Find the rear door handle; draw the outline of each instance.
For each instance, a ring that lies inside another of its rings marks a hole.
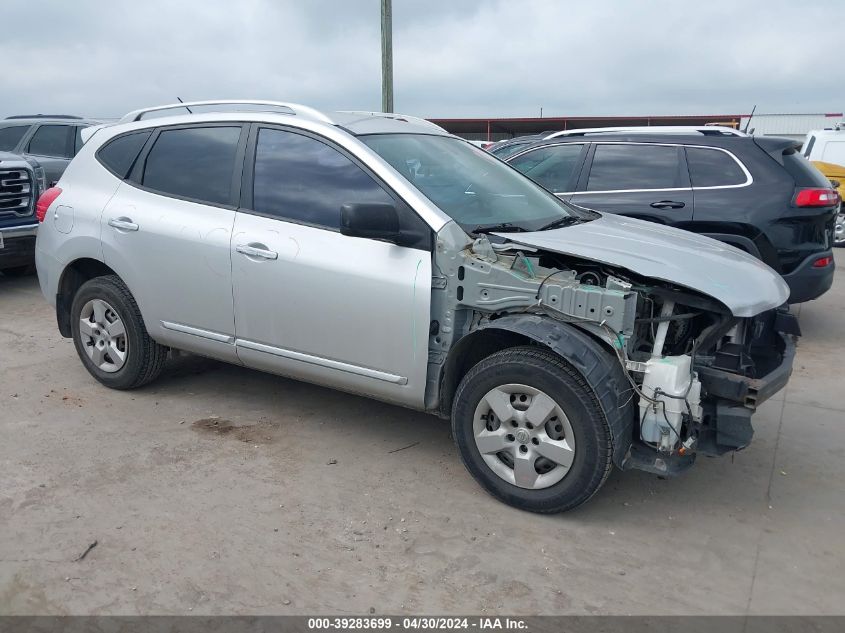
[[[668,209],[666,208],[676,209],[685,208],[685,202],[666,200],[651,203],[650,206],[654,208],[661,209]]]
[[[109,226],[120,230],[127,231],[139,231],[139,225],[133,222],[130,218],[124,217],[120,217],[118,218],[113,218],[108,221]]]
[[[236,251],[249,257],[253,257],[270,260],[276,260],[278,257],[278,253],[274,251],[269,250],[265,245],[261,244],[252,243],[250,244],[242,244],[236,246]]]

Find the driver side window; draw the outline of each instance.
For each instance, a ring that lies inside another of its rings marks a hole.
[[[256,146],[252,209],[260,214],[339,231],[341,205],[349,203],[376,203],[393,204],[393,199],[373,178],[347,157],[334,148],[309,136],[279,129],[263,128],[259,130]]]

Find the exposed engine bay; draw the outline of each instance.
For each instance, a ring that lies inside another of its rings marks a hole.
[[[787,311],[769,310],[752,317],[736,318],[724,304],[710,296],[662,281],[643,277],[626,269],[581,258],[510,243],[495,243],[482,236],[454,257],[438,262],[441,273],[454,279],[454,291],[439,303],[445,317],[430,348],[430,363],[436,362],[440,351],[465,334],[514,313],[539,315],[578,327],[604,343],[613,352],[628,382],[624,403],[633,403],[637,412],[624,468],[638,468],[671,476],[693,463],[696,454],[716,455],[746,447],[754,434],[749,420],[757,405],[780,389],[789,378],[794,344],[791,335],[800,335],[796,321]],[[446,279],[439,284],[446,290]]]

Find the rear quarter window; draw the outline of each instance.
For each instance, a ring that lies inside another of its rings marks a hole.
[[[742,168],[732,156],[718,149],[686,147],[687,162],[693,187],[734,186],[744,184],[749,180]]]
[[[97,160],[117,177],[124,179],[128,174],[142,148],[151,134],[151,130],[120,136],[106,143],[97,153]]]

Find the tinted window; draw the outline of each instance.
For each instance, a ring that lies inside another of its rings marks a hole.
[[[98,151],[97,157],[103,165],[120,178],[126,177],[144,144],[152,132],[146,131],[115,138]]]
[[[10,126],[1,128],[0,129],[0,151],[10,151],[14,149],[27,131],[30,126]]]
[[[272,129],[260,129],[257,142],[254,175],[253,209],[258,212],[306,223],[335,229],[339,228],[340,207],[346,203],[374,202],[391,204],[393,200],[376,181],[348,158],[335,149],[313,138],[290,132]]]
[[[597,144],[587,187],[589,191],[674,188],[681,186],[682,181],[678,148],[667,146]]]
[[[231,187],[237,147],[240,134],[240,127],[206,127],[202,128],[188,128],[162,131],[146,158],[142,182],[144,186],[169,194],[215,204],[231,204]]]
[[[65,125],[41,125],[36,131],[29,143],[28,151],[32,154],[44,156],[59,157],[70,157],[73,151],[69,151],[70,127]]]
[[[739,164],[727,153],[714,149],[692,148],[687,147],[686,156],[693,187],[703,187],[733,185],[744,184],[748,179]]]
[[[569,144],[550,147],[545,147],[525,153],[512,160],[511,165],[549,190],[557,193],[570,191],[574,188],[575,170],[580,164],[580,157],[583,145],[579,144]]]

